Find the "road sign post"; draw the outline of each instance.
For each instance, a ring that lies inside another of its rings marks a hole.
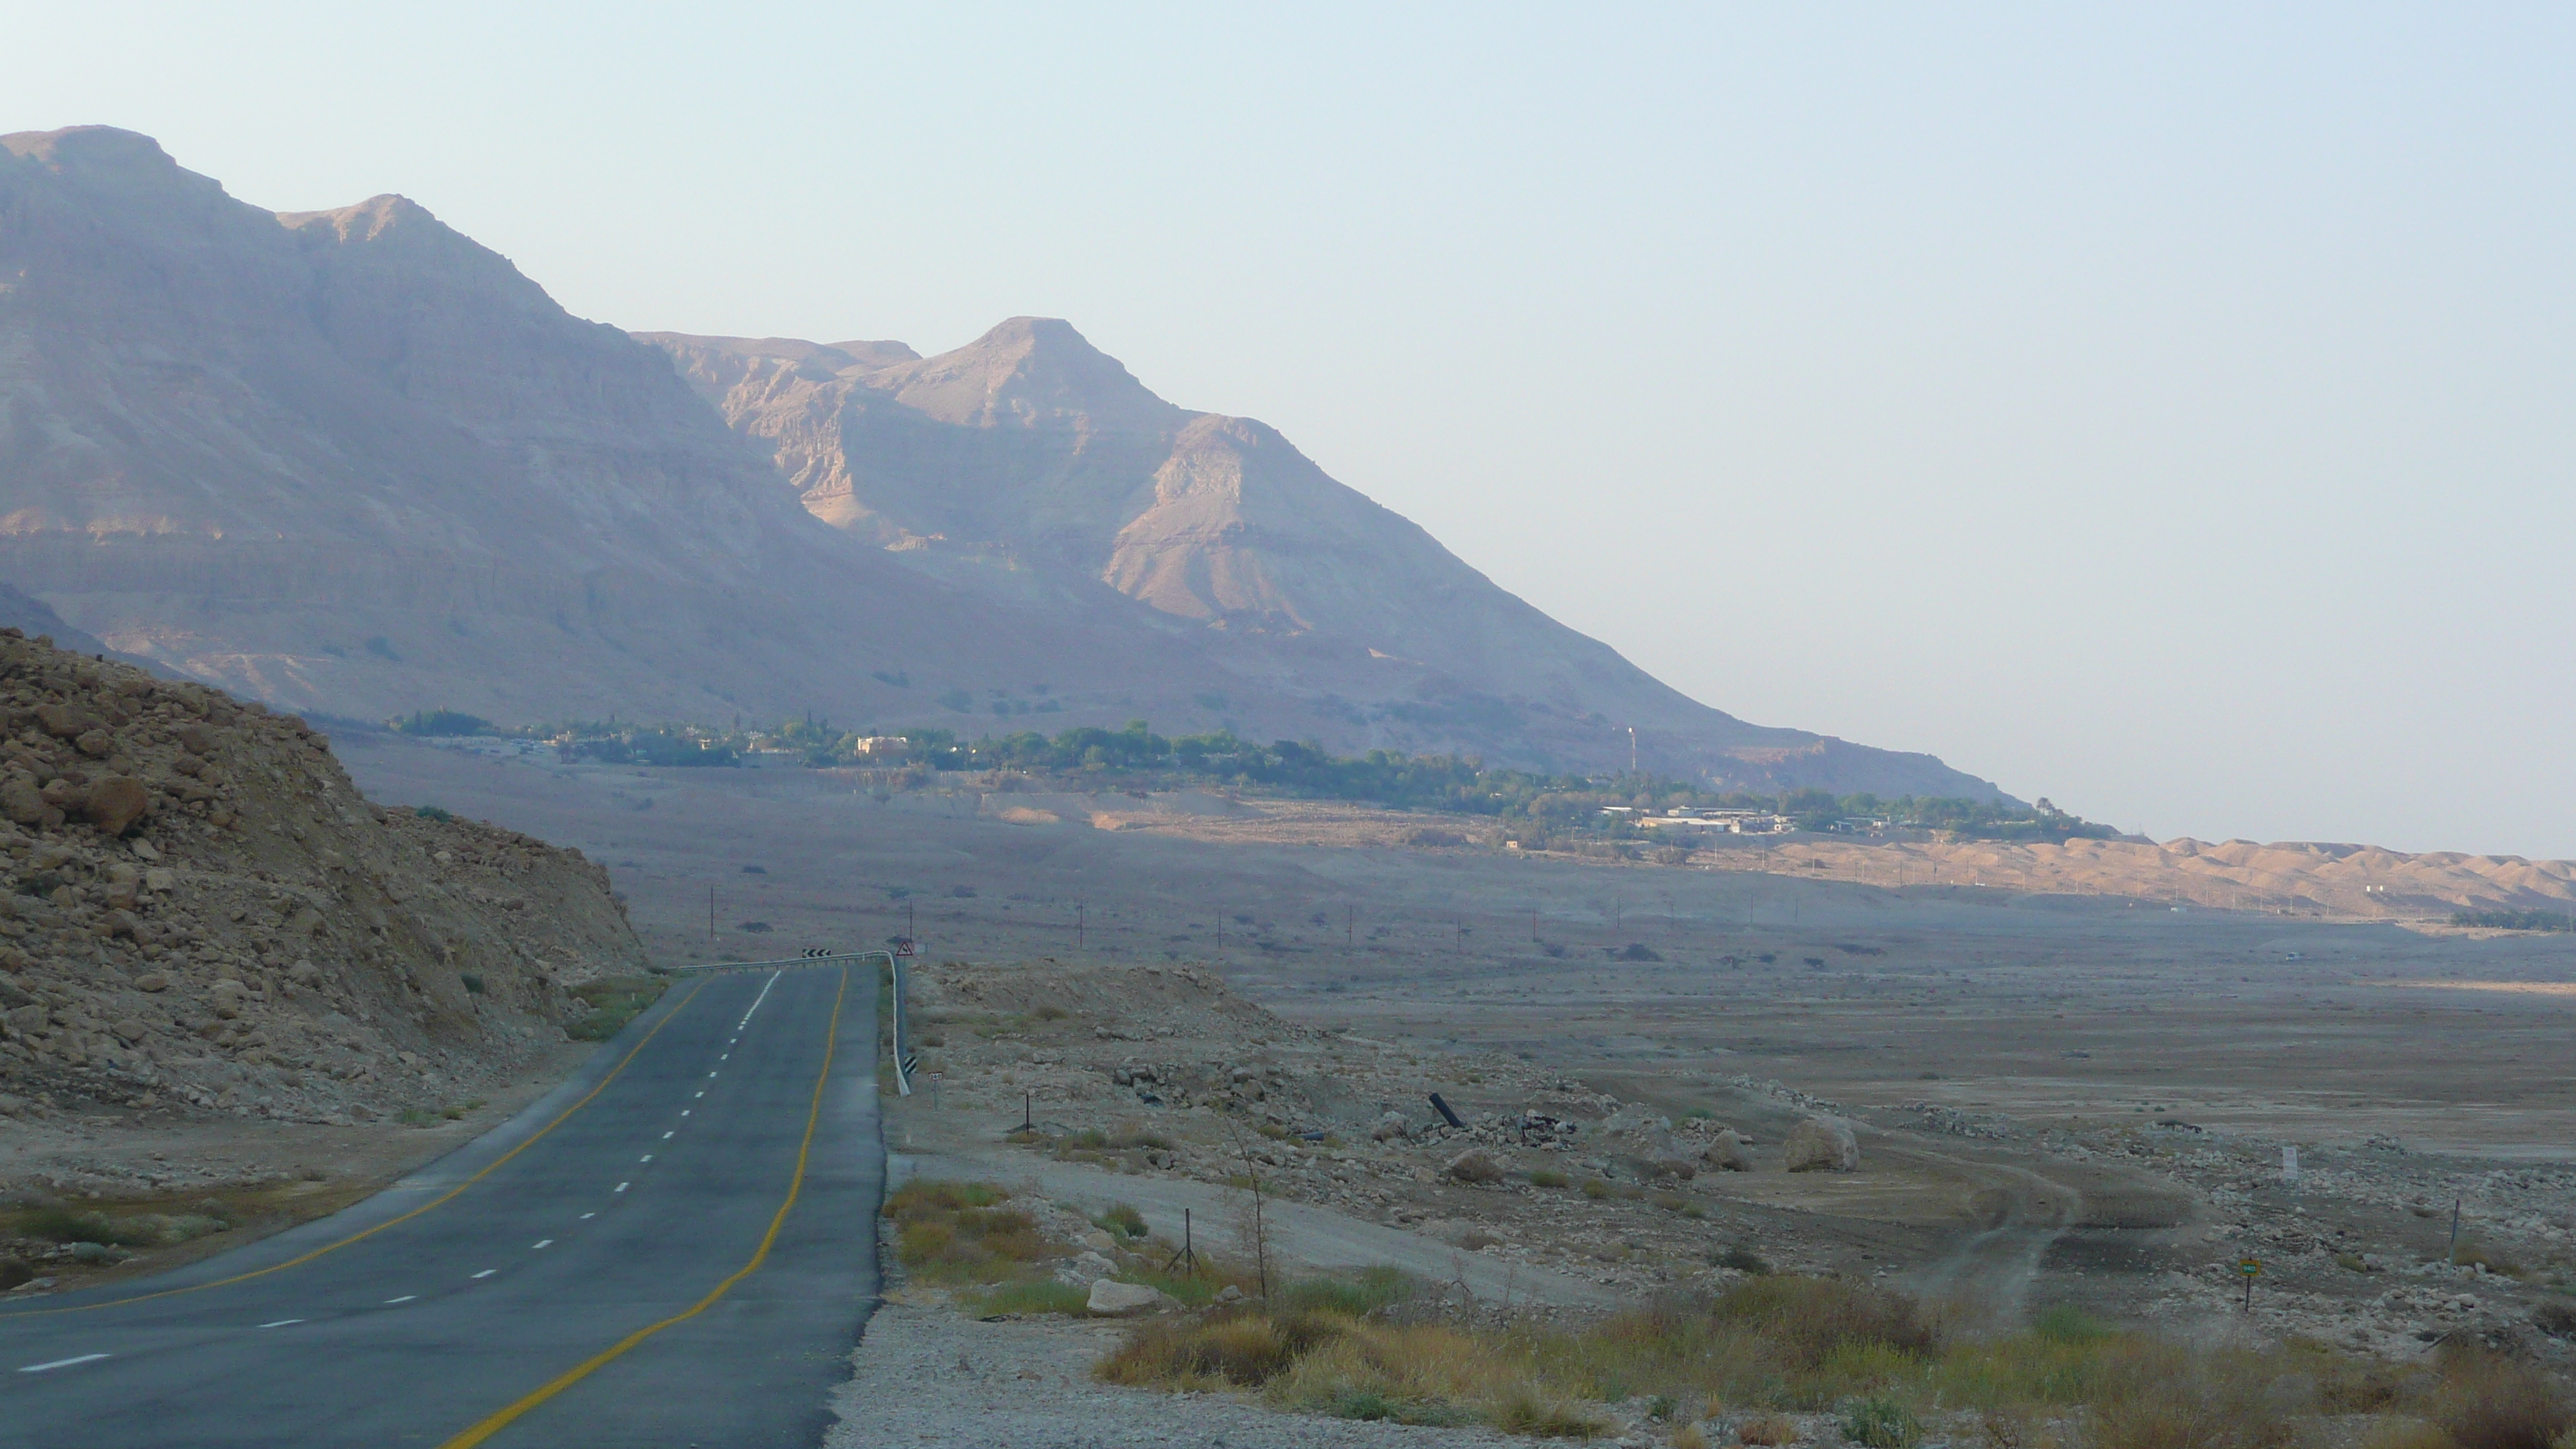
[[[2245,1283],[2244,1311],[2250,1313],[2251,1297],[2255,1280],[2261,1273],[2262,1265],[2259,1259],[2248,1256],[2239,1260],[2236,1268]]]

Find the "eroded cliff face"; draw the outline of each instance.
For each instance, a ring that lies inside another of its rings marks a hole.
[[[347,1122],[450,1101],[564,1040],[564,1024],[586,1010],[568,988],[644,968],[644,953],[596,862],[496,827],[369,804],[317,734],[298,720],[204,687],[69,653],[0,629],[0,1115],[43,1115],[59,1104],[159,1106],[317,1122]]]

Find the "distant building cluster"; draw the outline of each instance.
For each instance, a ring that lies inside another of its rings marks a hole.
[[[1695,809],[1676,807],[1660,815],[1634,807],[1603,807],[1603,815],[1630,818],[1639,828],[1677,834],[1701,834],[1722,833],[1746,835],[1783,834],[1795,830],[1797,824],[1791,817],[1766,811],[1743,809]]]

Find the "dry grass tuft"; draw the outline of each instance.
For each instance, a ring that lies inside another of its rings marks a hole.
[[[1739,1443],[1772,1449],[1797,1443],[1801,1435],[1797,1425],[1783,1415],[1770,1413],[1755,1416],[1736,1426],[1736,1436]]]
[[[1029,1276],[1037,1262],[1063,1254],[1066,1247],[1045,1237],[1029,1214],[1001,1206],[1009,1194],[991,1183],[918,1180],[889,1195],[882,1213],[895,1223],[899,1261],[919,1281],[937,1284],[993,1284]]]
[[[2445,1356],[2441,1383],[2425,1413],[2461,1449],[2554,1449],[2562,1437],[2576,1432],[2576,1406],[2566,1386],[2527,1363],[2487,1354],[2463,1352]]]

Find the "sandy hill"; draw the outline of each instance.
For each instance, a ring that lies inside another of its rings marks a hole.
[[[465,1099],[472,1088],[563,1038],[561,1027],[583,1010],[568,988],[643,967],[643,953],[599,865],[504,829],[368,805],[318,735],[302,722],[194,683],[157,681],[135,667],[92,660],[0,628],[0,1075],[0,1115],[26,1117],[88,1102],[339,1123]]]
[[[514,721],[604,715],[702,719],[820,712],[848,723],[986,723],[1044,708],[1048,727],[1148,717],[1169,730],[1217,726],[1357,748],[1471,748],[1498,760],[1594,767],[1625,763],[1630,725],[1650,762],[1751,783],[1984,794],[1993,788],[1930,759],[1748,725],[1695,703],[1495,587],[1410,524],[1329,479],[1267,427],[1166,404],[1062,323],[1015,320],[968,348],[926,359],[895,343],[665,340],[660,348],[570,315],[510,263],[399,196],[325,212],[276,214],[240,202],[134,133],[91,126],[0,140],[0,576],[112,650],[293,709],[369,717],[441,705]]]

